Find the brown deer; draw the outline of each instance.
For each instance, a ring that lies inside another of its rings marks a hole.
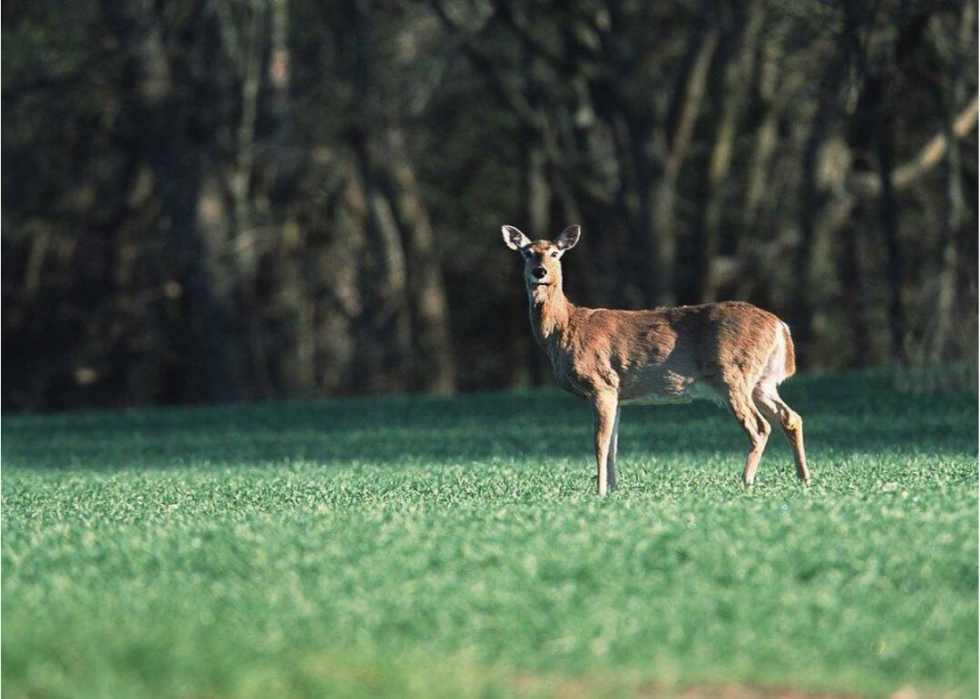
[[[788,326],[773,314],[741,301],[636,311],[583,308],[573,305],[563,294],[561,257],[580,240],[580,226],[569,226],[554,240],[530,241],[517,227],[502,226],[504,242],[525,258],[524,274],[530,305],[530,318],[533,334],[549,356],[557,382],[563,389],[589,400],[593,406],[598,493],[602,495],[616,487],[616,459],[621,404],[688,402],[696,398],[707,398],[726,404],[749,438],[750,448],[743,471],[743,484],[751,487],[771,429],[768,419],[777,422],[792,445],[798,478],[809,485],[809,474],[805,456],[801,417],[780,398],[776,386],[795,373],[794,347]]]

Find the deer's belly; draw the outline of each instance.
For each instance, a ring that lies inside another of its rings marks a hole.
[[[682,404],[689,403],[695,400],[707,400],[719,404],[723,404],[722,399],[713,388],[703,383],[696,381],[684,387],[671,391],[653,391],[645,393],[640,393],[631,396],[621,397],[620,403],[624,405],[651,405]]]

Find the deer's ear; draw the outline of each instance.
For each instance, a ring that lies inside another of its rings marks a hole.
[[[504,225],[502,229],[503,238],[506,245],[513,250],[517,251],[531,244],[531,241],[518,229],[512,226]]]
[[[579,242],[581,231],[580,226],[576,225],[572,225],[565,229],[554,241],[555,246],[564,252],[574,247]]]

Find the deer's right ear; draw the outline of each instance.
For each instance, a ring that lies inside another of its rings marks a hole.
[[[572,248],[578,243],[582,229],[577,225],[573,225],[568,227],[555,239],[554,244],[563,252]]]
[[[531,242],[520,230],[512,226],[504,225],[502,229],[503,238],[506,245],[513,250],[517,251],[531,244]]]

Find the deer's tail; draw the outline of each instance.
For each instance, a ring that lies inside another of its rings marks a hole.
[[[785,322],[780,321],[780,328],[782,335],[782,340],[784,359],[784,374],[783,379],[788,378],[795,374],[796,370],[795,355],[795,350],[789,327]]]

